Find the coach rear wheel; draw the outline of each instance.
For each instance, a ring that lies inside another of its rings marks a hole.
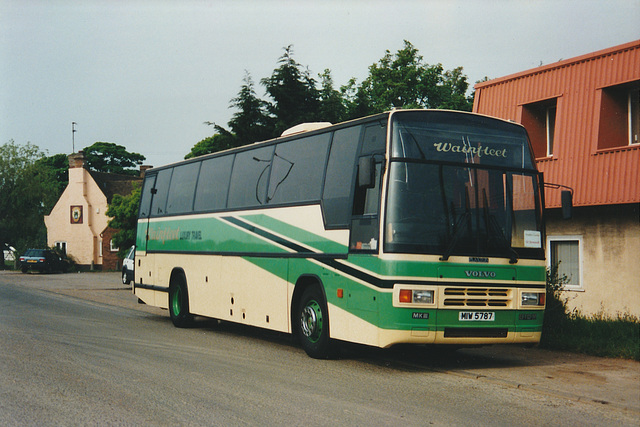
[[[305,290],[299,302],[296,313],[297,329],[297,335],[302,347],[310,357],[317,358],[327,358],[333,356],[333,344],[329,337],[329,322],[327,305],[321,292],[317,287],[310,287]]]
[[[194,317],[189,312],[188,296],[186,282],[182,276],[177,276],[172,279],[169,288],[169,308],[170,316],[174,326],[181,328],[190,326]]]

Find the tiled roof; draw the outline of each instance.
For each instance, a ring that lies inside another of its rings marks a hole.
[[[105,195],[107,199],[107,203],[111,203],[112,198],[116,194],[124,196],[128,195],[133,191],[133,182],[142,182],[142,178],[136,176],[124,175],[92,171],[89,172],[96,183]]]

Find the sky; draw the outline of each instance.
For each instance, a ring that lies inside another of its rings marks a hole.
[[[293,45],[294,59],[316,75],[329,68],[337,88],[355,77],[359,84],[367,75],[369,66],[380,60],[388,49],[393,54],[403,47],[403,39],[411,42],[427,64],[441,63],[446,71],[461,66],[471,85],[485,77],[496,78],[640,39],[640,0],[398,0],[394,1],[326,0],[263,0],[207,1],[197,0],[0,0],[0,143],[34,144],[49,155],[74,152],[99,141],[115,143],[147,157],[146,164],[159,166],[181,160],[197,142],[213,134],[213,128],[203,122],[213,122],[225,126],[236,110],[230,107],[230,100],[238,94],[246,72],[252,76],[259,98],[268,99],[259,80],[270,76],[286,46]]]

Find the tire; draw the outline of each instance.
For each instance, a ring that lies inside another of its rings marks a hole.
[[[186,281],[182,275],[177,275],[172,278],[169,288],[169,309],[171,320],[175,327],[182,328],[192,326],[193,318],[189,311],[188,297]]]
[[[127,271],[128,270],[124,269],[122,271],[122,282],[125,286],[126,285],[129,283]]]
[[[294,317],[296,324],[296,333],[301,346],[310,357],[318,359],[322,359],[329,358],[334,356],[334,346],[332,341],[329,336],[329,320],[326,300],[318,286],[313,286],[304,290],[295,312]]]
[[[27,273],[28,269],[27,267],[21,267],[21,272],[23,273]]]

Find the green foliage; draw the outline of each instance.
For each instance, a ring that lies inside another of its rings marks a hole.
[[[613,317],[600,314],[589,316],[584,316],[577,312],[568,313],[560,322],[553,324],[553,331],[547,331],[546,337],[543,332],[542,346],[551,349],[571,351],[604,357],[618,357],[636,360],[640,360],[640,319],[634,316],[623,314]]]
[[[125,147],[113,143],[103,142],[96,142],[93,144],[83,149],[87,164],[91,170],[102,172],[126,175],[137,176],[140,172],[136,169],[143,163],[146,157],[138,153],[128,152]]]
[[[347,108],[341,91],[335,89],[333,80],[330,69],[325,69],[325,71],[319,75],[321,79],[320,100],[320,105],[318,121],[325,121],[333,123],[341,122],[347,119]]]
[[[316,87],[316,83],[308,70],[304,70],[293,58],[292,44],[284,48],[285,52],[279,60],[280,66],[274,70],[271,76],[261,80],[273,102],[268,107],[269,112],[275,117],[274,129],[277,136],[285,130],[300,123],[318,121],[318,114],[320,110],[320,93]]]
[[[12,140],[0,147],[0,244],[5,243],[15,247],[20,254],[29,247],[44,247],[46,243],[46,230],[43,219],[45,212],[45,201],[50,202],[54,179],[52,171],[38,162],[45,157],[43,152],[36,146],[29,143],[25,145],[18,145]]]
[[[367,103],[371,114],[385,111],[394,108],[443,108],[470,111],[472,106],[466,96],[468,85],[466,78],[462,73],[462,66],[450,71],[444,71],[442,64],[430,65],[423,62],[423,58],[412,44],[405,40],[403,48],[393,55],[387,50],[383,58],[369,67],[369,75],[358,89],[361,93],[357,96]],[[361,101],[355,100],[356,105]]]
[[[221,133],[217,133],[210,137],[204,139],[197,143],[185,157],[187,159],[232,148],[237,146],[237,139],[234,135],[222,128],[215,125],[217,130],[218,128]]]
[[[107,224],[112,228],[120,230],[113,235],[113,244],[120,248],[118,255],[122,258],[126,255],[126,251],[135,243],[138,212],[141,190],[139,184],[134,182],[134,189],[129,195],[125,196],[115,194],[106,212],[107,216],[112,217]]]
[[[284,54],[278,59],[278,66],[269,77],[260,80],[271,101],[260,100],[256,95],[254,85],[248,73],[244,77],[243,84],[237,97],[231,100],[231,106],[238,110],[228,124],[229,130],[215,124],[216,134],[198,143],[185,158],[192,157],[279,136],[283,130],[304,122],[328,121],[334,123],[378,113],[395,108],[439,108],[471,111],[474,98],[465,96],[469,86],[461,66],[445,72],[441,64],[431,65],[425,63],[414,46],[405,39],[403,48],[393,55],[388,49],[382,59],[370,66],[368,77],[359,85],[354,77],[338,90],[335,86],[329,69],[318,75],[320,88],[308,68],[304,67],[293,58],[293,50],[291,45],[284,48]]]
[[[68,175],[69,163],[67,154],[58,154],[37,160],[37,166],[41,174],[43,174],[42,179],[46,181],[50,187],[50,191],[48,191],[43,200],[45,212],[49,213],[65,189],[68,183]]]
[[[550,349],[570,351],[605,357],[621,357],[640,361],[640,321],[637,317],[625,314],[620,314],[615,317],[607,316],[602,313],[586,317],[577,311],[568,312],[566,298],[562,298],[562,288],[568,281],[567,276],[558,274],[558,264],[547,269],[547,296],[541,346]]]
[[[239,110],[228,123],[232,133],[237,137],[236,146],[246,145],[271,138],[273,134],[273,119],[268,113],[269,104],[256,96],[254,84],[248,72],[246,72],[243,83],[237,97],[231,100],[231,105]],[[221,136],[225,136],[224,130],[218,127]]]

